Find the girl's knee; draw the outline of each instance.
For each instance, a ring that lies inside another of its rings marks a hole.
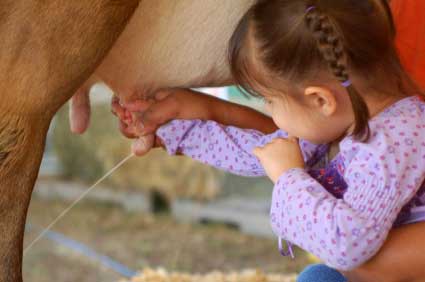
[[[299,275],[296,282],[349,282],[341,273],[336,270],[329,267],[323,264],[313,264],[315,265],[310,265],[305,268]]]

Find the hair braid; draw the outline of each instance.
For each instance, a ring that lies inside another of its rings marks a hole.
[[[346,82],[350,78],[347,70],[345,49],[341,36],[328,16],[322,13],[316,8],[316,7],[307,12],[305,19],[307,26],[316,40],[319,51],[335,77],[341,82]],[[352,134],[358,139],[367,140],[370,133],[368,125],[369,116],[369,111],[366,104],[356,89],[352,84],[345,88],[347,89],[352,105],[355,117],[355,127]]]

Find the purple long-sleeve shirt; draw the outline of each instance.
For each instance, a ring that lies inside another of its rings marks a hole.
[[[367,143],[358,142],[351,137],[344,138],[340,143],[340,152],[331,162],[326,161],[327,145],[315,145],[306,141],[299,141],[306,164],[306,169],[295,168],[285,172],[274,185],[270,218],[273,231],[279,238],[283,238],[316,255],[329,265],[341,270],[348,270],[356,267],[371,258],[382,246],[391,228],[395,225],[425,220],[425,200],[423,184],[425,176],[425,103],[415,97],[409,97],[399,101],[370,120],[371,136]],[[263,176],[265,173],[259,161],[252,153],[253,148],[264,145],[275,138],[288,136],[281,130],[267,136],[257,131],[221,125],[213,121],[187,120],[175,120],[159,129],[157,134],[164,142],[167,150],[171,155],[179,152],[199,161],[236,174],[247,176]]]

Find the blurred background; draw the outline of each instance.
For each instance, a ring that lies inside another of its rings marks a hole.
[[[134,276],[136,272],[148,268],[195,273],[242,271],[246,269],[259,269],[268,273],[292,274],[301,270],[312,259],[305,253],[296,249],[296,259],[284,258],[278,253],[277,242],[270,228],[268,214],[273,184],[266,178],[244,178],[225,173],[183,157],[171,157],[159,148],[144,157],[131,159],[93,190],[24,255],[24,280],[36,282],[47,281],[116,281]],[[68,115],[68,105],[61,109],[51,126],[41,169],[28,214],[24,247],[28,244],[83,192],[130,153],[130,142],[119,133],[116,119],[110,112],[111,91],[105,85],[97,85],[91,90],[92,104],[92,119],[88,132],[82,136],[72,135],[69,130]],[[233,87],[201,89],[205,93],[238,103],[249,105],[261,111],[263,106],[261,102],[252,98],[248,99]]]

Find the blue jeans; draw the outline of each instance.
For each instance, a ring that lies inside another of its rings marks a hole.
[[[306,267],[299,275],[296,282],[349,282],[342,274],[335,270],[323,264],[314,264]]]

